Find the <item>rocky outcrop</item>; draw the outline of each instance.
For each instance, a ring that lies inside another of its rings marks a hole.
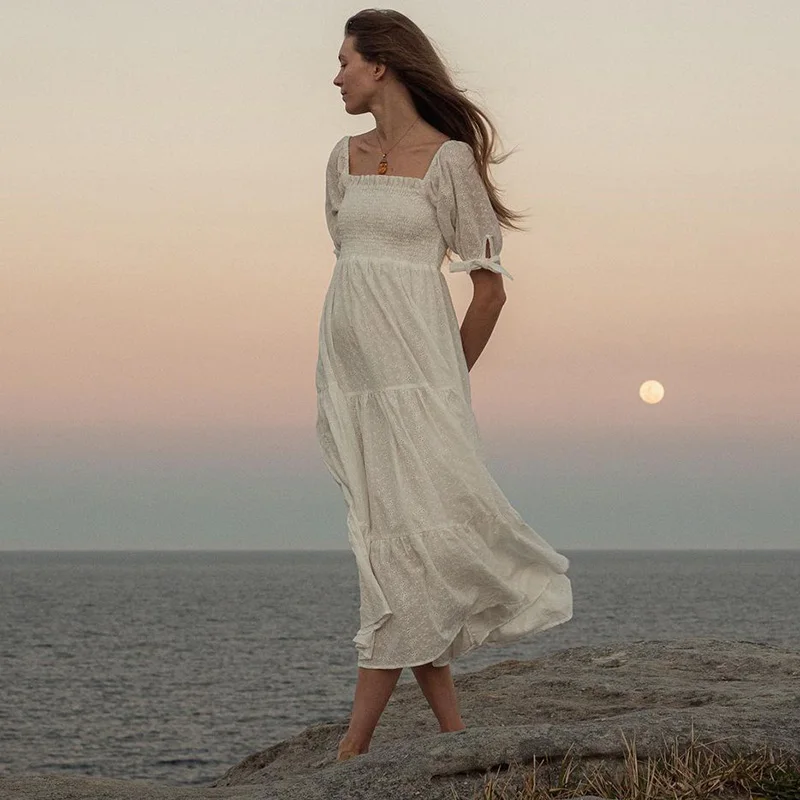
[[[693,639],[641,642],[604,647],[575,648],[530,661],[503,661],[481,671],[454,677],[466,730],[443,735],[416,684],[398,685],[382,717],[368,753],[341,763],[336,761],[337,744],[347,728],[347,721],[312,726],[297,736],[249,756],[207,787],[168,787],[138,782],[28,776],[0,779],[0,798],[117,798],[123,799],[290,798],[297,800],[348,798],[452,800],[454,790],[464,798],[483,784],[486,772],[544,757],[562,758],[569,749],[575,758],[621,759],[627,739],[634,737],[639,755],[654,754],[669,739],[722,740],[740,752],[755,752],[765,745],[800,756],[800,652],[748,642]]]

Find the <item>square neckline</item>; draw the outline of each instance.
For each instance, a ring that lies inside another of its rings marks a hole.
[[[455,141],[454,139],[447,139],[442,142],[436,150],[431,160],[423,177],[390,174],[370,173],[352,174],[350,171],[350,141],[353,136],[347,135],[345,144],[346,158],[345,172],[348,178],[374,178],[383,179],[387,178],[405,181],[422,182],[427,179],[436,160],[441,150],[448,142]]]

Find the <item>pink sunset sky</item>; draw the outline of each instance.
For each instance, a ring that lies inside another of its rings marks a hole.
[[[333,82],[345,19],[361,7],[336,2],[277,5],[262,2],[12,3],[1,33],[3,134],[0,245],[1,499],[6,507],[0,549],[347,547],[342,501],[316,450],[314,381],[319,313],[335,261],[323,214],[325,162],[338,138],[373,128],[372,116],[348,117]],[[493,171],[509,206],[529,212],[526,233],[505,233],[506,304],[491,340],[471,373],[474,409],[498,481],[536,530],[563,547],[797,547],[800,409],[800,6],[793,2],[607,2],[405,3],[395,6],[426,30],[464,86],[499,126],[501,148],[518,151]],[[471,280],[460,272],[447,277],[459,319],[470,301]],[[657,406],[643,403],[637,389],[646,379],[659,379],[667,393]]]

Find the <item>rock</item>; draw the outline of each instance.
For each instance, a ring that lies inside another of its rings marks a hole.
[[[655,754],[667,740],[680,739],[722,740],[740,752],[756,752],[765,745],[800,756],[800,653],[762,644],[704,639],[686,639],[570,649],[530,661],[507,660],[477,672],[454,677],[466,730],[443,735],[416,684],[398,686],[388,704],[367,753],[343,762],[336,762],[337,744],[347,728],[347,720],[312,726],[299,735],[247,757],[207,787],[161,787],[143,782],[37,776],[0,779],[0,798],[102,798],[136,799],[289,798],[300,800],[347,798],[452,800],[454,790],[465,797],[483,785],[486,774],[547,756],[560,759],[569,751],[577,758],[621,759],[624,754],[624,737],[634,738],[640,756]],[[116,784],[113,794],[100,784]]]
[[[235,787],[224,789],[217,789],[201,787],[180,787],[156,784],[148,781],[66,776],[50,774],[25,774],[11,777],[0,777],[0,800],[226,800],[230,798],[238,800],[264,800],[272,795],[262,787]]]

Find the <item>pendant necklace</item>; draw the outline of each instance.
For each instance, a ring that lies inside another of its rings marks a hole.
[[[388,152],[396,146],[414,126],[418,122],[420,118],[418,117],[407,130],[393,146],[384,152],[383,152],[381,160],[378,167],[378,174],[382,175],[386,174],[388,167],[388,163],[386,159]],[[376,127],[376,134],[381,150],[383,149]]]

